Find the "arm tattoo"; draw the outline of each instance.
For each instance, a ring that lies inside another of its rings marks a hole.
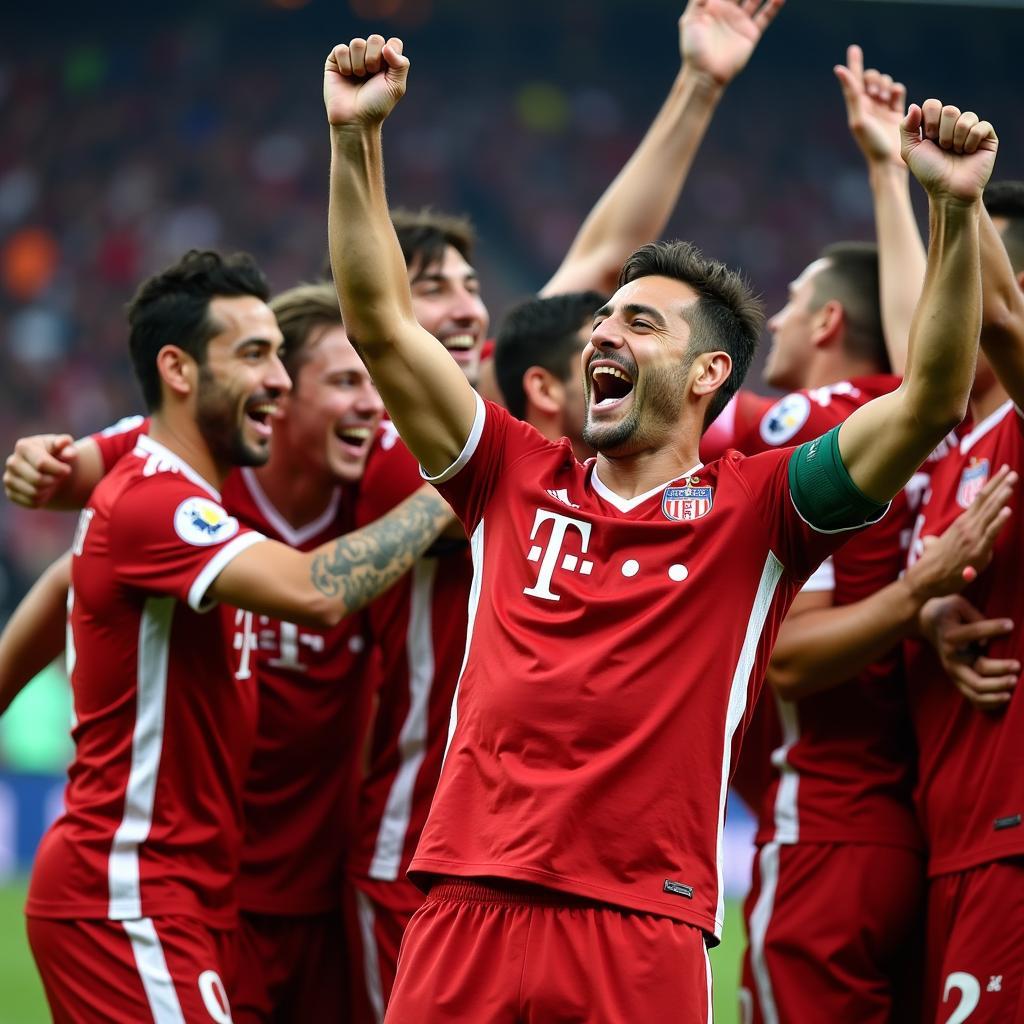
[[[347,614],[359,610],[394,584],[430,546],[442,531],[451,523],[452,513],[446,502],[435,491],[415,493],[373,524],[336,539],[330,548],[314,558],[311,569],[311,582],[324,596],[342,598]]]

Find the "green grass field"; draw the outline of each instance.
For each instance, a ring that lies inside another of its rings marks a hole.
[[[27,944],[22,910],[25,892],[24,884],[0,886],[0,1024],[46,1024],[50,1019],[43,994]],[[730,903],[727,910],[726,939],[711,955],[715,984],[715,1024],[738,1024],[736,994],[743,943],[742,924],[739,903]]]

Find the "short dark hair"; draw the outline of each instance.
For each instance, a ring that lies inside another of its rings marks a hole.
[[[888,372],[890,368],[881,313],[878,246],[874,243],[866,242],[843,241],[829,245],[820,254],[820,259],[827,261],[827,265],[816,275],[811,303],[813,309],[820,309],[826,302],[834,300],[842,304],[845,323],[844,348],[851,357],[876,364],[882,372]]]
[[[391,217],[407,267],[411,268],[415,265],[421,270],[434,266],[442,260],[448,247],[454,248],[467,262],[471,264],[475,240],[475,232],[468,218],[442,214],[427,207],[416,211],[397,209],[391,212]]]
[[[579,372],[577,354],[579,333],[582,327],[590,325],[595,311],[606,301],[606,297],[595,291],[582,291],[542,298],[531,298],[514,307],[505,317],[497,334],[494,355],[496,377],[509,411],[519,419],[525,419],[526,405],[522,381],[525,371],[533,366],[543,367],[561,381],[566,381],[574,371]]]
[[[281,358],[287,372],[294,382],[300,369],[306,361],[313,346],[325,331],[343,324],[337,293],[333,283],[300,284],[275,296],[269,304],[276,318],[284,339]]]
[[[225,256],[213,251],[190,250],[175,264],[143,282],[126,308],[130,327],[129,346],[133,367],[141,388],[146,406],[151,411],[158,411],[162,403],[161,382],[156,363],[157,354],[165,345],[174,344],[193,357],[200,366],[205,365],[207,344],[221,328],[209,315],[209,304],[213,298],[251,295],[265,301],[270,297],[266,280],[251,256],[243,252]]]
[[[1014,272],[1018,274],[1024,271],[1024,181],[1008,181],[991,182],[984,191],[983,201],[990,216],[1005,218],[1008,223],[1001,236],[1008,253]]]
[[[765,320],[763,307],[744,277],[724,264],[707,257],[692,243],[680,241],[648,243],[636,251],[626,261],[619,276],[618,287],[645,276],[662,276],[678,280],[692,287],[698,294],[698,300],[686,316],[692,330],[691,353],[719,350],[727,351],[732,361],[732,370],[729,377],[714,395],[705,418],[704,430],[710,425],[741,386],[751,364]]]

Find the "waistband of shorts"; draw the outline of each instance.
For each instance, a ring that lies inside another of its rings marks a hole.
[[[428,900],[448,900],[509,906],[516,905],[604,909],[615,909],[610,904],[582,896],[528,883],[497,878],[466,878],[449,876],[440,878],[430,886],[427,896]]]

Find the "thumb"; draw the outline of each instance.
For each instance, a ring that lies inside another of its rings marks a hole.
[[[50,453],[65,463],[72,463],[77,459],[78,453],[77,449],[74,443],[74,438],[69,435],[65,434],[63,435],[58,435],[52,438],[48,447]]]
[[[900,124],[901,146],[901,155],[905,162],[909,154],[921,144],[921,127],[923,120],[923,113],[921,107],[916,104],[910,104],[906,115]]]
[[[856,82],[854,77],[849,68],[844,65],[835,65],[833,69],[834,73],[840,84],[844,97],[849,101],[853,99],[856,94]]]
[[[383,48],[382,53],[389,68],[399,72],[406,71],[410,65],[410,60],[403,54],[404,45],[402,40],[397,37],[390,37]]]

